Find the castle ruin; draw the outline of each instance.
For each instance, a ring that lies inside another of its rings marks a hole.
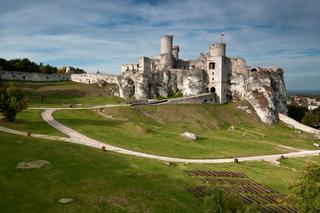
[[[275,123],[278,119],[278,112],[287,113],[285,84],[283,78],[283,70],[280,68],[272,68],[250,67],[246,65],[246,61],[242,58],[231,58],[226,56],[226,43],[215,43],[210,45],[206,53],[201,53],[197,59],[184,60],[179,57],[180,46],[173,46],[173,35],[165,35],[160,38],[160,53],[153,58],[141,57],[138,64],[126,64],[122,65],[118,83],[120,96],[124,98],[133,97],[139,100],[144,99],[150,99],[158,97],[169,97],[181,91],[185,97],[208,93],[214,94],[214,100],[210,100],[210,103],[222,104],[235,100],[247,100],[252,106],[263,121],[269,123]]]

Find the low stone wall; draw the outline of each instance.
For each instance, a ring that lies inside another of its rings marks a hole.
[[[70,79],[72,81],[76,82],[89,84],[96,83],[99,81],[97,80],[102,80],[108,83],[118,84],[118,77],[117,75],[109,74],[90,74],[86,73],[88,74],[71,74]]]
[[[283,122],[290,126],[290,127],[294,127],[296,129],[302,130],[302,131],[314,134],[320,134],[320,130],[310,127],[300,123],[297,121],[281,113],[279,113],[279,119]]]
[[[202,94],[193,96],[177,98],[169,99],[168,100],[166,103],[167,104],[200,104],[207,103],[212,104],[216,103],[216,95],[213,93],[204,93],[206,94]]]
[[[13,71],[0,71],[0,79],[7,80],[11,80],[30,81],[59,81],[70,80],[70,74],[54,74],[34,73],[25,72]]]
[[[76,82],[89,84],[98,82],[98,80],[102,80],[108,83],[111,83],[118,84],[118,77],[117,75],[107,74],[54,74],[32,73],[27,72],[11,71],[0,71],[0,79],[6,80],[10,80],[31,81],[59,81],[70,80]]]

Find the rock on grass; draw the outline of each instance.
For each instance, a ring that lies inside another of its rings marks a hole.
[[[38,169],[51,163],[47,162],[49,161],[43,160],[39,160],[35,161],[25,161],[19,162],[16,166],[17,169]]]
[[[185,132],[181,134],[182,137],[188,140],[196,141],[197,140],[197,136],[193,133],[189,132]]]

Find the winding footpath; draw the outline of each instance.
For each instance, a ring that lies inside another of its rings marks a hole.
[[[66,126],[53,118],[52,113],[58,110],[91,109],[95,109],[111,107],[129,106],[125,104],[117,104],[113,105],[108,105],[91,107],[83,108],[29,108],[32,109],[42,109],[44,110],[41,115],[44,121],[59,131],[70,137],[63,137],[45,135],[35,134],[30,135],[33,137],[42,138],[53,140],[61,140],[67,142],[80,144],[100,149],[105,148],[105,150],[128,155],[169,162],[190,163],[199,163],[203,164],[212,163],[230,163],[235,161],[235,158],[209,159],[188,159],[169,157],[150,154],[130,150],[110,145],[88,137]],[[320,150],[303,150],[305,151],[300,151],[283,154],[265,155],[245,157],[241,157],[237,158],[239,162],[250,161],[270,161],[272,162],[278,160],[283,157],[286,158],[295,158],[302,157],[320,155]],[[14,134],[27,136],[27,132],[19,131],[3,127],[0,126],[0,131]]]

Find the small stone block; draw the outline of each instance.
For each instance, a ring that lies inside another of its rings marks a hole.
[[[32,132],[31,134],[31,132],[27,132],[27,136],[30,137],[31,137]]]
[[[102,151],[106,151],[106,147],[104,146],[102,146]]]
[[[281,155],[280,159],[285,159],[285,156],[283,155]]]
[[[239,163],[239,161],[236,157],[234,160],[234,163]]]

